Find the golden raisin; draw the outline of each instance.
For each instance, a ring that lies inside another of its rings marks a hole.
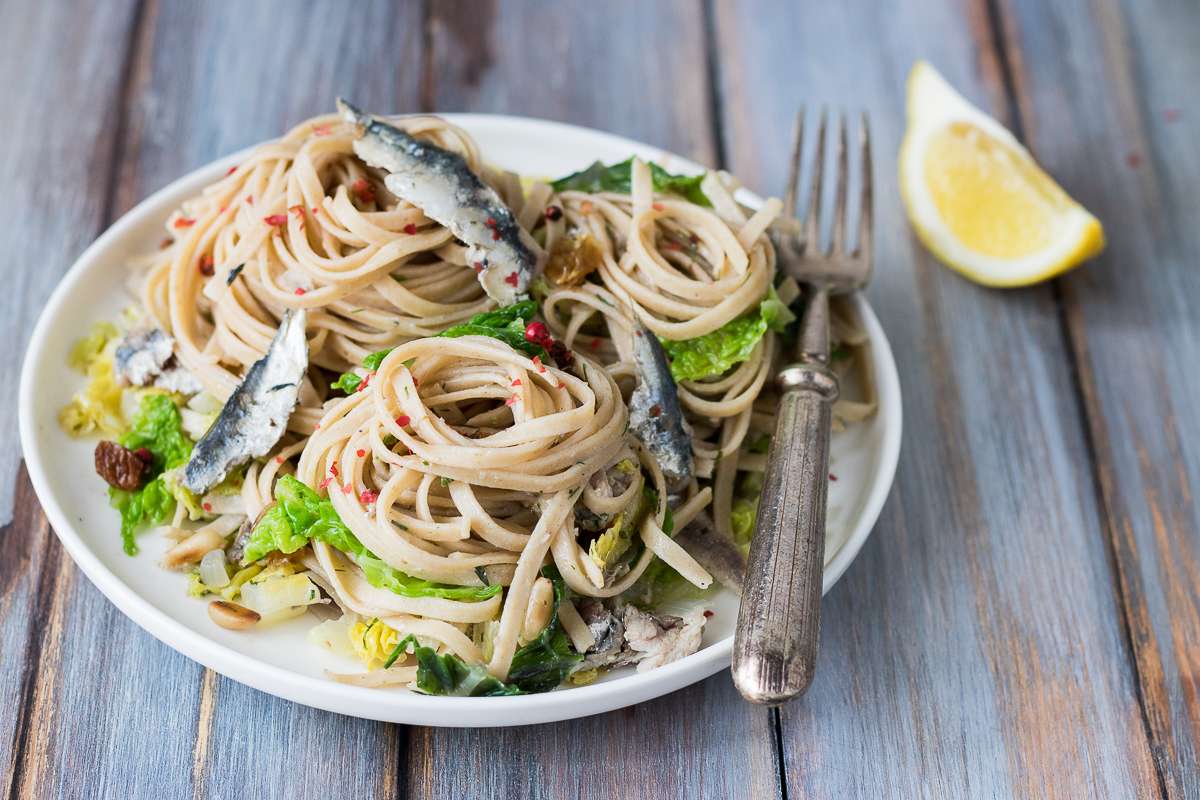
[[[566,236],[556,242],[553,247],[545,270],[546,277],[556,285],[566,287],[578,285],[590,274],[598,269],[603,259],[603,253],[600,246],[589,233],[578,233]]]

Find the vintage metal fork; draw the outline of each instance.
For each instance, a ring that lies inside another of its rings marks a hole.
[[[804,131],[804,110],[797,119],[783,218],[770,232],[780,269],[800,282],[806,295],[792,362],[776,376],[781,393],[774,437],[771,441],[746,575],[731,664],[734,682],[743,696],[756,703],[778,704],[802,694],[811,683],[816,663],[824,554],[831,408],[839,393],[838,379],[829,367],[830,295],[858,290],[867,284],[872,270],[872,192],[869,129],[866,114],[861,116],[859,134],[862,168],[860,218],[854,251],[845,238],[848,171],[846,116],[838,114],[836,190],[829,247],[821,251],[819,244],[822,168],[825,150],[826,114],[820,117],[808,209],[803,224],[795,217]]]

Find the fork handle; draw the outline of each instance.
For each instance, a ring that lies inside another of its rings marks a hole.
[[[808,688],[814,674],[817,652],[824,555],[827,487],[832,405],[838,394],[838,379],[819,358],[803,358],[777,376],[783,391],[769,452],[745,580],[734,645],[732,665],[733,681],[742,695],[752,702],[775,705],[800,695]]]

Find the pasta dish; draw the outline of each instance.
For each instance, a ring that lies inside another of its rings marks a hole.
[[[130,266],[132,304],[118,319],[99,323],[72,348],[71,361],[88,379],[58,419],[70,435],[97,437],[96,471],[107,484],[127,554],[153,529],[173,540],[161,566],[186,574],[189,593],[207,604],[213,624],[246,634],[308,614],[312,644],[355,658],[363,669],[330,677],[370,687],[402,686],[437,695],[511,695],[585,684],[618,667],[655,668],[698,650],[706,621],[705,599],[719,584],[738,592],[774,419],[775,387],[801,293],[795,282],[778,275],[767,231],[782,209],[777,199],[748,208],[727,172],[680,176],[642,158],[591,166],[552,181],[492,167],[468,132],[433,116],[375,117],[339,100],[338,113],[307,120],[249,157],[170,215],[162,247]],[[852,424],[874,412],[865,336],[846,308],[834,308],[834,368],[857,373],[860,398],[838,401],[837,425]]]

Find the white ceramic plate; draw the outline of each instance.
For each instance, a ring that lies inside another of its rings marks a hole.
[[[117,515],[107,504],[105,485],[93,474],[92,441],[73,441],[58,429],[56,414],[83,382],[66,364],[69,346],[96,321],[112,318],[132,300],[123,290],[128,260],[157,246],[170,211],[246,156],[245,151],[199,169],[148,198],[110,228],[79,258],[47,303],[35,329],[22,372],[19,415],[22,446],[31,479],[54,530],[76,563],[112,602],[145,630],[185,655],[229,677],[266,692],[307,705],[364,718],[437,726],[500,726],[555,721],[604,712],[657,697],[700,680],[729,665],[738,599],[728,591],[716,596],[701,650],[685,659],[645,673],[619,669],[594,685],[529,696],[490,698],[434,698],[399,689],[377,690],[339,684],[323,676],[325,670],[358,671],[361,667],[309,643],[304,636],[314,623],[310,616],[250,635],[217,628],[207,617],[206,604],[185,596],[186,577],[157,567],[168,542],[152,533],[141,536],[141,553],[132,559],[122,553]],[[833,439],[831,470],[839,479],[830,486],[825,592],[842,576],[870,533],[889,490],[897,463],[901,426],[900,394],[896,369],[886,337],[866,302],[858,301],[872,343],[879,393],[879,414]],[[446,115],[474,135],[491,163],[530,175],[555,176],[579,169],[598,159],[613,163],[638,153],[677,171],[699,171],[699,166],[646,145],[596,131],[538,120],[488,115]]]

